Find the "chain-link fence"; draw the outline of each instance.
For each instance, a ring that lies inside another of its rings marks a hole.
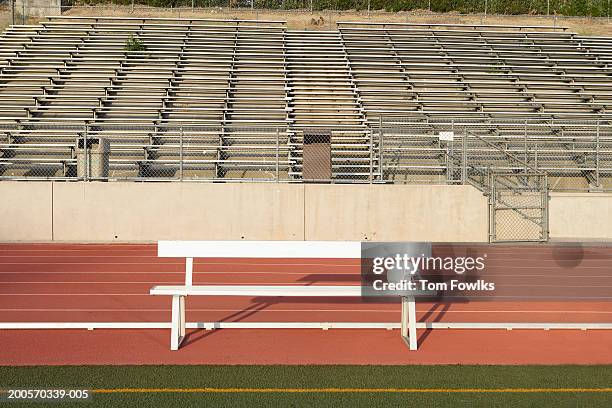
[[[182,8],[198,8],[217,7],[240,8],[277,9],[287,10],[298,9],[314,11],[323,10],[383,10],[392,12],[416,10],[443,13],[449,12],[518,15],[555,15],[605,17],[610,15],[610,4],[608,0],[537,0],[525,1],[497,0],[469,0],[459,1],[437,0],[406,0],[402,1],[392,0],[84,0],[80,1],[70,0],[64,0],[65,5],[76,6],[119,5],[136,7],[140,6]]]
[[[612,191],[612,125],[611,121],[512,120],[480,122],[465,120],[412,120],[400,118],[386,118],[380,130],[383,134],[382,163],[383,179],[395,181],[416,181],[418,174],[427,174],[418,179],[427,182],[468,183],[484,185],[490,171],[515,173],[529,171],[548,174],[551,190],[558,191]]]
[[[63,14],[73,16],[119,16],[173,18],[249,19],[254,20],[285,20],[290,29],[322,30],[334,30],[338,21],[368,21],[410,23],[489,24],[540,25],[569,25],[571,29],[586,33],[610,34],[607,24],[610,20],[611,0],[570,1],[558,0],[540,0],[527,2],[500,0],[479,0],[459,2],[444,0],[420,0],[408,1],[386,0],[82,0],[0,0],[0,30],[11,24],[33,24],[46,16]]]
[[[289,129],[285,127],[213,127],[186,125],[166,126],[88,125],[59,125],[38,123],[28,125],[12,124],[0,125],[3,138],[0,142],[0,179],[135,180],[300,181],[371,182],[375,180],[372,153],[372,133],[361,128],[307,129]]]
[[[4,179],[163,180],[286,181],[321,181],[371,183],[471,184],[486,192],[490,189],[489,178],[492,173],[524,174],[528,172],[548,175],[551,191],[612,191],[612,125],[608,122],[558,123],[526,122],[480,123],[416,121],[391,119],[372,124],[368,127],[328,127],[306,128],[284,127],[212,127],[189,125],[166,125],[72,124],[31,123],[0,124],[0,178]]]
[[[548,241],[548,183],[546,174],[526,172],[528,173],[492,173],[490,179],[489,206],[490,210],[489,223],[489,240],[493,242],[514,241]]]

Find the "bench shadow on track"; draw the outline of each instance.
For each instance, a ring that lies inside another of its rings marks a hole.
[[[220,319],[220,321],[231,322],[238,322],[256,314],[256,313],[269,307],[274,302],[263,300],[259,300],[256,298],[254,303],[242,310],[233,313]],[[183,345],[188,345],[212,335],[223,329],[206,330],[200,329],[191,332],[186,335]]]
[[[284,303],[275,297],[256,297],[252,299],[252,304],[241,310],[223,317],[218,321],[233,322],[239,322],[251,317],[275,304]],[[309,274],[297,280],[303,282],[307,285],[312,285],[318,283],[324,283],[337,282],[342,284],[351,283],[360,283],[360,275],[338,274]],[[446,301],[444,302],[434,302],[426,313],[418,319],[421,322],[429,321],[432,322],[440,322],[450,309],[452,304],[457,302]],[[361,300],[357,301],[350,299],[328,298],[311,298],[305,297],[292,299],[291,303],[312,304],[324,303],[329,304],[337,304],[356,305],[370,302]],[[224,329],[205,330],[201,329],[188,332],[183,343],[184,346],[190,345],[207,338]],[[419,345],[422,345],[430,335],[433,329],[424,329],[418,339]],[[466,301],[461,301],[458,303],[463,303]]]

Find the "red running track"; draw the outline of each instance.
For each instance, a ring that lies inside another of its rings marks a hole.
[[[0,354],[0,365],[43,364],[299,364],[349,364],[456,363],[511,364],[612,363],[612,331],[445,330],[421,331],[419,352],[408,352],[396,331],[376,330],[228,329],[211,332],[196,331],[190,335],[185,348],[178,352],[169,352],[169,334],[167,330],[6,330],[0,331],[4,352]],[[0,322],[167,322],[170,318],[170,298],[147,295],[152,286],[162,284],[181,284],[184,279],[184,259],[157,258],[156,245],[0,244]],[[240,321],[399,322],[398,304],[364,303],[357,299],[290,298],[192,297],[187,302],[187,321]],[[196,259],[194,267],[194,284],[260,284],[333,285],[359,284],[359,260],[252,260]],[[584,282],[612,288],[612,248],[606,246],[558,247],[548,245],[494,246],[469,246],[472,252],[487,252],[487,271],[519,278],[526,268],[536,268],[545,275],[555,272],[560,282],[568,282],[578,274]],[[612,323],[612,302],[470,302],[445,305],[420,302],[417,306],[417,317],[422,321],[459,322],[590,322]],[[439,251],[457,251],[457,247],[438,246]]]

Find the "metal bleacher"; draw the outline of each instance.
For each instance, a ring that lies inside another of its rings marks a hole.
[[[301,180],[304,132],[329,132],[334,181],[423,182],[452,181],[449,145],[439,140],[438,131],[455,131],[458,145],[466,134],[479,135],[469,143],[469,156],[475,166],[514,171],[516,166],[495,150],[500,148],[559,178],[554,185],[612,189],[612,134],[609,109],[612,104],[612,44],[610,38],[581,36],[560,27],[531,27],[341,22],[336,31],[288,31],[285,22],[268,21],[54,16],[35,25],[11,26],[0,36],[0,178],[76,178],[78,139],[104,138],[110,143],[109,172],[110,179],[225,179]],[[138,38],[146,47],[146,51],[126,51],[128,38]],[[494,148],[479,141],[481,137],[495,144]]]

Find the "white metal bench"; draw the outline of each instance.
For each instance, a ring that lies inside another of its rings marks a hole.
[[[268,286],[216,285],[193,286],[193,258],[204,257],[239,258],[323,258],[361,259],[361,242],[343,241],[159,241],[158,246],[158,257],[185,257],[186,261],[185,285],[177,286],[155,286],[150,291],[150,295],[167,295],[172,297],[171,350],[178,350],[185,337],[185,296],[258,296],[281,297],[362,297],[362,290],[361,286]],[[401,336],[411,350],[417,350],[416,323],[416,310],[414,297],[402,297],[401,306]]]

